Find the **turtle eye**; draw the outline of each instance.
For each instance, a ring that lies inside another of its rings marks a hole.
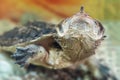
[[[68,29],[69,24],[65,21],[67,20],[61,22],[57,25],[56,29],[59,35],[60,36],[66,35],[65,34],[68,30]]]
[[[63,33],[64,32],[61,24],[58,24],[58,28],[61,33]]]
[[[99,21],[95,20],[95,24],[98,25],[99,29],[100,29],[99,33],[104,33],[104,27],[103,26]]]

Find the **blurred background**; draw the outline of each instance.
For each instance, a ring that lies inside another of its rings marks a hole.
[[[24,24],[28,22],[28,21],[39,20],[46,21],[48,22],[57,24],[58,23],[63,19],[73,15],[74,14],[80,10],[80,6],[83,5],[85,9],[85,10],[89,15],[98,20],[101,21],[105,28],[107,37],[98,50],[98,54],[94,55],[94,57],[100,60],[101,60],[102,63],[106,65],[112,70],[114,75],[120,80],[120,61],[119,63],[120,57],[120,16],[120,0],[0,0],[0,33],[1,35],[5,32],[12,29],[18,25]],[[10,65],[11,64],[5,64],[1,61],[6,60],[1,54],[0,56],[0,67],[1,67],[0,74],[7,73],[7,71],[10,71],[10,74],[12,74],[15,72],[11,70]],[[1,66],[3,64],[7,66],[10,66],[9,68],[6,68],[9,70],[3,70],[4,66]],[[21,74],[25,74],[24,70],[22,71],[21,69],[19,72],[21,71]],[[0,79],[2,79],[1,77]]]

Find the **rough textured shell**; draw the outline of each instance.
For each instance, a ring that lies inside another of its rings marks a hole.
[[[46,38],[50,38],[50,37],[53,33],[57,33],[56,32],[54,27],[56,26],[53,24],[52,24],[40,21],[31,21],[33,22],[28,22],[28,23],[22,26],[19,26],[15,28],[14,29],[4,33],[4,34],[0,36],[0,50],[4,50],[5,52],[9,51],[8,52],[12,51],[10,52],[14,52],[16,47],[22,45],[26,45],[31,43],[36,42],[39,40],[39,41]]]

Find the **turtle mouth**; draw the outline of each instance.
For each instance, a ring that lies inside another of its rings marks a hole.
[[[62,50],[62,46],[56,41],[54,42],[53,43],[53,48],[55,48],[61,50]]]

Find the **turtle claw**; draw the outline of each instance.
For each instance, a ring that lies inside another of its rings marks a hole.
[[[29,45],[25,47],[18,47],[17,46],[16,51],[11,57],[15,59],[16,60],[15,64],[19,64],[21,68],[22,67],[26,67],[24,66],[28,65],[27,60],[31,57],[38,52],[38,48],[37,50],[38,46],[34,45]]]

